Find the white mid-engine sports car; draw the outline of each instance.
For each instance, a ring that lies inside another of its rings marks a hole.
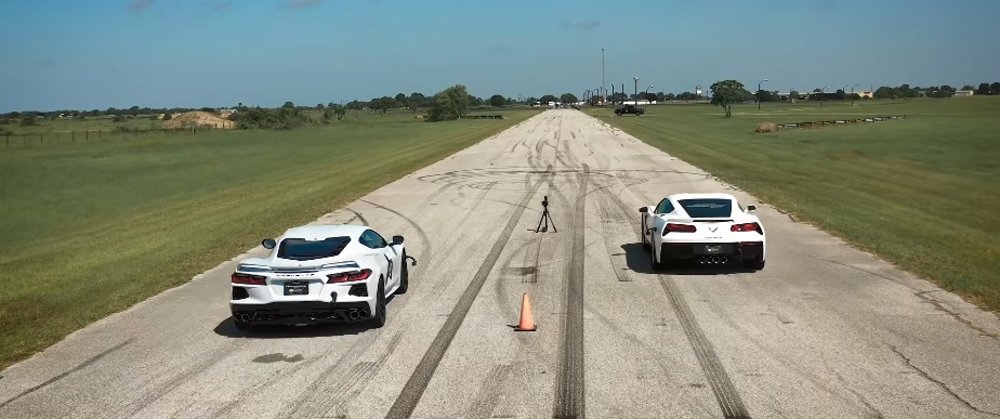
[[[386,299],[391,295],[404,293],[408,287],[407,257],[402,236],[394,236],[390,243],[369,227],[357,225],[314,225],[290,228],[280,238],[263,240],[262,245],[271,252],[266,257],[246,259],[240,262],[231,277],[232,291],[230,306],[236,326],[242,329],[264,324],[293,324],[370,321],[373,327],[382,327],[386,320]]]
[[[694,260],[703,265],[722,265],[739,263],[752,270],[764,269],[766,253],[765,233],[762,222],[750,212],[757,210],[753,204],[744,209],[731,194],[692,194],[678,194],[667,196],[658,205],[640,208],[643,246],[650,250],[652,268],[656,271],[679,260]]]

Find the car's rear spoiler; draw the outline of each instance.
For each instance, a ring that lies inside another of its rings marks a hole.
[[[733,222],[733,219],[721,218],[688,218],[684,219],[673,219],[669,222],[688,223],[714,222]]]

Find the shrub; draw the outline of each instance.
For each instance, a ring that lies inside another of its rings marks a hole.
[[[772,122],[765,122],[767,121],[758,123],[755,132],[760,133],[766,133],[773,132],[777,131],[777,125]]]

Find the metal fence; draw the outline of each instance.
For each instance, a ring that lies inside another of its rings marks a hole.
[[[0,147],[7,148],[25,148],[60,145],[98,143],[102,142],[138,140],[155,136],[178,135],[191,135],[219,130],[232,131],[221,127],[202,126],[197,127],[174,129],[112,130],[54,131],[39,133],[3,133]]]

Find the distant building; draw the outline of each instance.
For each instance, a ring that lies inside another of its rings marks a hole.
[[[974,95],[976,91],[972,90],[956,90],[954,94],[955,97],[969,97]]]

